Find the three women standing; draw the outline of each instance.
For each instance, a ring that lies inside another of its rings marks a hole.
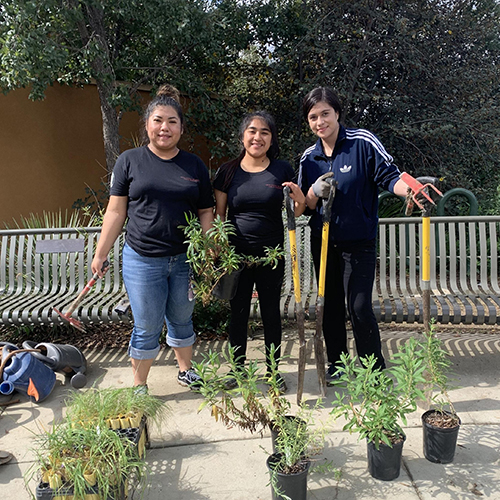
[[[123,277],[134,319],[134,324],[128,351],[133,368],[134,384],[138,391],[147,391],[147,378],[151,367],[159,351],[159,339],[165,320],[167,324],[167,343],[173,348],[179,367],[177,380],[182,386],[195,387],[200,379],[191,368],[192,348],[196,338],[193,328],[192,317],[194,301],[189,299],[189,265],[186,261],[186,245],[183,231],[178,227],[185,223],[185,213],[198,214],[204,232],[212,226],[214,201],[208,171],[200,158],[177,147],[184,129],[184,119],[177,90],[166,86],[161,88],[146,110],[144,120],[148,145],[123,152],[117,160],[111,179],[110,198],[92,265],[92,271],[103,275],[103,264],[114,242],[121,232],[127,218],[126,242],[123,249]]]

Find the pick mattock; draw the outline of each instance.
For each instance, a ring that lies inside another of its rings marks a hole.
[[[74,327],[83,332],[85,332],[85,329],[83,323],[76,319],[71,317],[72,314],[80,304],[84,297],[90,290],[94,285],[99,278],[99,274],[96,272],[92,277],[78,296],[72,303],[68,309],[65,314],[64,314],[54,307],[53,310],[62,318]],[[102,267],[102,273],[109,265],[109,261],[105,260]]]
[[[292,266],[295,302],[299,343],[298,381],[297,392],[297,404],[300,405],[302,401],[303,388],[304,384],[306,359],[306,344],[304,326],[304,313],[301,295],[299,268],[296,240],[296,228],[294,208],[294,202],[290,197],[290,189],[287,185],[284,189],[285,201],[287,216],[287,223],[290,246],[290,250]]]
[[[336,185],[334,179],[329,177],[328,182],[332,182],[328,198],[322,199],[322,206],[323,210],[322,221],[322,240],[321,247],[320,268],[318,284],[318,292],[316,304],[316,328],[314,336],[314,346],[318,378],[320,389],[321,396],[326,396],[326,376],[325,369],[324,348],[322,332],[323,318],[324,314],[326,270],[329,235],[329,228],[333,201],[336,189]]]
[[[399,176],[409,187],[411,191],[411,195],[407,205],[406,215],[411,215],[413,208],[413,203],[417,205],[422,211],[422,281],[423,319],[425,331],[429,333],[430,327],[430,229],[430,216],[432,208],[435,204],[434,200],[430,195],[432,190],[437,196],[442,197],[442,193],[434,185],[438,179],[431,177],[424,177],[416,179],[407,173],[403,173]],[[425,184],[420,183],[421,179]]]

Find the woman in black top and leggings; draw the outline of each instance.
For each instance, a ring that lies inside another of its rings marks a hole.
[[[294,171],[289,163],[277,159],[279,152],[279,145],[276,126],[273,117],[264,111],[256,111],[245,116],[240,127],[240,138],[243,148],[239,156],[233,160],[221,166],[216,175],[214,186],[216,201],[216,214],[225,219],[227,210],[227,218],[235,226],[236,234],[230,239],[239,254],[258,256],[265,256],[265,247],[283,246],[284,238],[284,230],[282,218],[283,188],[286,184],[291,190],[291,197],[295,202],[296,210],[298,214],[305,208],[305,197],[297,184],[291,182],[294,177]],[[229,329],[230,345],[236,349],[237,362],[244,365],[247,345],[247,329],[254,283],[258,293],[264,332],[267,358],[272,344],[276,349],[276,358],[280,357],[281,331],[280,299],[284,272],[284,262],[282,259],[275,269],[271,265],[246,267],[241,273],[235,297],[230,301],[231,309],[231,319]],[[287,388],[281,376],[278,381],[283,391]]]

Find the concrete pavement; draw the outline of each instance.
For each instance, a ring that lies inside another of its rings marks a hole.
[[[411,415],[405,430],[407,438],[403,451],[403,464],[399,478],[388,483],[373,479],[367,471],[366,443],[357,441],[357,436],[342,431],[343,420],[332,423],[323,454],[317,457],[319,465],[329,459],[340,472],[340,478],[335,478],[333,473],[310,473],[308,482],[308,500],[387,499],[410,500],[460,500],[484,498],[500,500],[500,335],[497,330],[488,333],[458,326],[440,334],[452,357],[457,388],[450,392],[462,422],[454,463],[445,465],[432,464],[423,457],[420,417],[423,410]],[[255,435],[235,429],[228,429],[211,417],[208,408],[198,413],[201,397],[176,383],[177,370],[172,349],[163,349],[154,364],[149,381],[150,392],[169,404],[172,414],[161,429],[151,429],[151,449],[146,453],[150,469],[147,488],[142,497],[137,491],[129,497],[136,499],[155,500],[266,500],[272,498],[265,461],[271,448],[270,434]],[[14,394],[21,402],[3,409],[0,419],[0,449],[12,452],[16,458],[8,464],[0,466],[0,484],[3,497],[10,500],[26,500],[31,497],[28,489],[34,492],[34,484],[24,485],[23,475],[33,464],[32,437],[62,417],[65,408],[64,401],[71,388],[63,384],[64,378],[58,374],[56,387],[48,399],[38,405],[31,404],[23,395]],[[89,385],[125,387],[131,384],[131,373],[125,349],[103,349],[85,352],[89,365]],[[283,350],[286,357],[281,367],[289,388],[288,398],[295,405],[297,350],[296,334],[288,329],[283,337]],[[418,334],[416,329],[382,332],[385,355],[390,356],[408,337]],[[313,404],[318,394],[317,379],[309,341],[304,397]],[[258,334],[248,345],[248,358],[263,359],[263,340]],[[222,341],[201,341],[196,344],[195,357],[201,361],[201,353],[224,347]],[[319,419],[326,419],[333,399],[334,389],[330,388]],[[9,397],[3,396],[0,402],[6,401]]]

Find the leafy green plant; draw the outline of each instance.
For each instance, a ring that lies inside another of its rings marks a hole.
[[[446,427],[453,427],[459,424],[459,418],[449,395],[450,386],[449,373],[451,363],[448,352],[443,349],[441,340],[437,335],[435,327],[435,321],[432,321],[428,332],[424,332],[423,339],[420,343],[421,348],[425,365],[425,386],[427,390],[436,392],[432,397],[431,401],[440,421],[439,426]]]
[[[336,392],[332,414],[337,418],[343,415],[347,422],[343,429],[359,433],[359,438],[366,438],[369,442],[373,442],[378,450],[381,442],[390,446],[404,435],[400,422],[406,425],[406,416],[416,410],[416,401],[425,397],[419,386],[425,382],[424,375],[425,368],[421,348],[416,340],[412,338],[404,345],[403,349],[391,358],[391,366],[385,370],[375,369],[376,357],[372,355],[360,359],[361,363],[357,364],[357,357],[343,354],[338,371],[339,377],[337,384],[345,385],[344,391]]]
[[[305,461],[309,461],[312,457],[318,454],[323,450],[326,432],[326,425],[315,425],[315,415],[319,409],[323,408],[323,404],[321,398],[312,407],[304,403],[299,407],[296,415],[292,418],[281,413],[277,415],[273,422],[274,427],[278,430],[275,445],[280,458],[275,464],[275,470],[287,474],[292,474],[297,472],[302,469]]]
[[[277,452],[273,457],[271,472],[271,484],[277,495],[284,499],[289,498],[280,491],[277,479],[277,473],[291,474],[304,470],[313,455],[320,453],[323,448],[326,431],[326,425],[315,426],[315,413],[323,406],[320,399],[312,408],[305,404],[301,405],[294,417],[290,417],[291,403],[281,394],[278,379],[278,364],[275,356],[276,352],[272,345],[269,355],[269,373],[261,374],[258,362],[251,359],[245,367],[238,364],[234,348],[229,347],[221,353],[210,351],[200,363],[193,362],[194,368],[203,380],[199,391],[204,399],[198,410],[209,407],[213,417],[229,428],[237,427],[243,430],[262,433],[269,427],[276,431],[275,447]],[[230,366],[230,371],[223,374],[219,372],[223,366]],[[332,470],[331,464],[322,464],[323,470]],[[270,386],[267,391],[262,389],[263,382]],[[228,388],[228,382],[234,380],[232,388]]]
[[[40,483],[46,483],[56,492],[62,488],[72,488],[74,500],[85,500],[90,487],[96,488],[100,498],[118,497],[118,491],[126,491],[128,478],[133,474],[140,485],[145,473],[145,462],[139,458],[137,445],[108,428],[101,426],[79,426],[67,419],[62,423],[54,426],[48,431],[37,436],[35,452],[37,459],[25,475],[26,484],[36,476]]]
[[[202,381],[199,390],[204,399],[200,406],[198,411],[202,411],[205,407],[209,407],[214,418],[221,421],[228,428],[237,427],[243,430],[261,433],[270,426],[271,422],[281,415],[285,415],[291,406],[290,402],[281,395],[274,347],[269,352],[270,366],[270,373],[261,374],[260,366],[256,360],[251,360],[244,366],[238,363],[234,347],[229,346],[221,353],[211,350],[204,355],[202,362],[193,362],[194,369],[200,376]],[[227,367],[231,368],[229,372],[222,374],[220,370]],[[262,388],[262,382],[269,385],[268,391]]]
[[[285,252],[278,247],[274,248],[269,247],[265,248],[265,257],[245,256],[237,253],[234,246],[230,244],[230,237],[235,234],[234,226],[228,221],[224,221],[218,216],[209,230],[204,235],[199,219],[193,215],[186,214],[187,226],[182,227],[188,244],[187,255],[187,260],[190,264],[193,272],[191,281],[196,297],[200,298],[204,305],[209,303],[212,292],[224,274],[231,273],[245,265],[270,265],[276,267],[280,258],[284,258]]]
[[[218,300],[214,296],[205,304],[196,300],[193,313],[193,325],[196,332],[203,333],[211,333],[217,335],[222,335],[227,332],[230,319],[230,308],[227,301]]]

